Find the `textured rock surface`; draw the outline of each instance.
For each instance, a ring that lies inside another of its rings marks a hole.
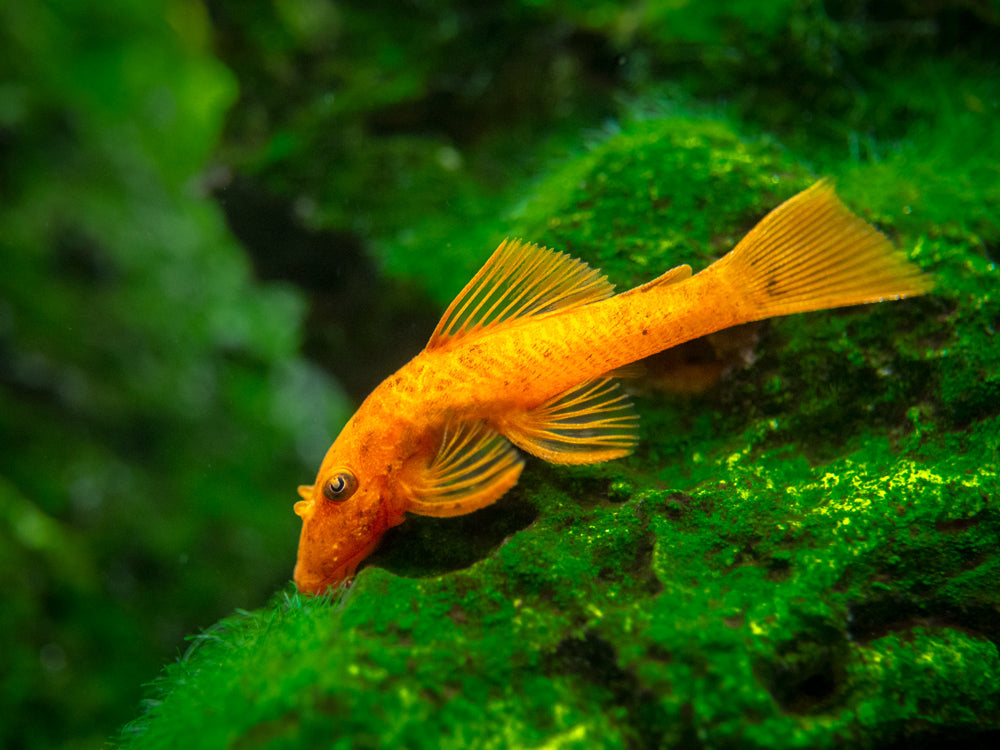
[[[934,297],[773,321],[755,344],[755,362],[693,398],[639,397],[644,439],[633,457],[601,466],[567,470],[531,461],[520,485],[494,507],[460,520],[413,519],[394,531],[351,587],[327,603],[287,594],[261,612],[225,621],[199,639],[192,653],[168,670],[160,703],[131,727],[137,746],[200,745],[306,746],[333,738],[345,747],[825,747],[931,743],[943,737],[979,738],[1000,726],[998,637],[1000,405],[977,403],[972,419],[965,405],[975,395],[957,384],[947,349],[959,342],[982,353],[991,378],[998,372],[992,332],[971,321],[997,318],[996,272],[972,237],[906,236],[902,238],[918,262],[939,276]],[[568,249],[608,269],[615,281],[635,284],[680,261],[702,266],[732,243],[770,204],[809,181],[767,144],[740,139],[723,123],[693,119],[645,121],[610,139],[541,184],[536,197],[517,209],[514,231]]]
[[[861,0],[692,1],[438,0],[61,0],[56,3],[0,3],[0,587],[0,747],[92,748],[138,714],[125,740],[136,746],[293,744],[305,735],[361,747],[395,739],[507,746],[684,745],[931,743],[945,733],[995,741],[996,543],[998,348],[1000,21],[995,0],[890,3]],[[290,507],[352,405],[424,344],[440,312],[505,234],[518,234],[584,256],[623,289],[680,262],[700,268],[722,253],[773,205],[821,174],[940,280],[935,295],[903,303],[792,318],[687,347],[650,365],[650,379],[634,383],[645,432],[633,458],[570,472],[531,461],[521,486],[494,508],[451,521],[412,519],[392,534],[338,605],[271,598],[291,574],[298,523]],[[214,627],[139,708],[143,687],[194,633],[241,607],[258,611]]]

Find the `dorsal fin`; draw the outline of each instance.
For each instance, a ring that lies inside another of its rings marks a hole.
[[[685,280],[691,277],[691,268],[688,264],[683,264],[667,271],[660,276],[644,284],[624,292],[621,296],[645,293],[655,288],[671,285]]]
[[[613,287],[599,271],[592,269],[585,263],[562,253],[515,239],[506,239],[498,248],[447,309],[431,337],[427,349],[433,349],[449,341],[484,328],[522,317],[589,304],[613,296]]]
[[[438,451],[429,464],[416,470],[413,475],[403,480],[409,499],[406,510],[421,515],[444,517],[466,514],[493,503],[516,483],[524,465],[524,459],[507,440],[481,421],[452,424],[443,433]]]

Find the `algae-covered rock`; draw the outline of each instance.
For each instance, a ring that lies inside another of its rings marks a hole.
[[[286,592],[261,611],[229,618],[197,638],[187,656],[168,668],[145,712],[122,735],[126,747],[624,747],[804,747],[920,745],[948,736],[972,741],[1000,728],[998,631],[1000,405],[958,388],[960,373],[944,351],[953,340],[979,352],[980,382],[991,383],[1000,368],[984,318],[997,321],[996,274],[974,237],[960,235],[945,244],[926,233],[901,236],[914,260],[938,275],[939,291],[929,298],[778,320],[763,330],[754,350],[755,362],[696,397],[641,396],[642,442],[632,457],[603,465],[566,470],[530,461],[518,487],[491,508],[458,520],[412,519],[392,533],[350,586],[317,600]],[[809,182],[809,176],[770,142],[742,137],[722,121],[675,118],[636,123],[556,172],[506,215],[507,230],[570,250],[607,270],[622,286],[640,282],[679,262],[707,265],[774,204]]]
[[[632,459],[573,471],[531,462],[520,487],[495,506],[451,521],[413,518],[393,532],[337,605],[290,596],[211,629],[151,694],[124,743],[144,745],[533,745],[906,744],[996,732],[995,513],[1000,348],[995,345],[1000,147],[996,1],[949,3],[543,0],[381,2],[342,0],[62,0],[0,3],[0,591],[0,745],[20,748],[93,747],[135,711],[143,687],[190,633],[239,607],[256,608],[291,574],[298,522],[289,507],[347,412],[343,392],[356,401],[425,342],[438,314],[506,234],[549,244],[603,268],[621,290],[681,262],[700,268],[730,247],[767,209],[822,174],[838,177],[841,194],[939,279],[934,295],[898,304],[789,318],[649,364],[653,377],[633,382],[645,432]]]

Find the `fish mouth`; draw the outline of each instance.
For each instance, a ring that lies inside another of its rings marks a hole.
[[[331,588],[335,588],[353,576],[357,565],[357,562],[352,566],[339,566],[334,572],[324,575],[311,575],[298,569],[301,567],[297,565],[293,576],[296,586],[301,593],[313,596],[319,595]]]
[[[294,579],[297,588],[300,593],[310,596],[317,596],[325,592],[329,589],[334,588],[346,580],[348,577],[338,578],[332,577],[324,579],[303,579],[298,576]]]
[[[377,545],[373,544],[356,553],[331,569],[326,570],[319,574],[312,574],[301,561],[297,562],[293,576],[294,581],[300,593],[314,596],[322,594],[331,588],[335,588],[353,577],[359,564],[372,550]]]

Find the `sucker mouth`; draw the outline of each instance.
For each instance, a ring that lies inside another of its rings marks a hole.
[[[325,576],[309,576],[298,572],[299,565],[298,562],[292,578],[300,592],[312,595],[322,594],[327,588],[336,586],[353,577],[359,564],[368,556],[380,540],[376,540],[373,544],[366,546],[335,568],[333,572]]]
[[[320,578],[301,577],[295,575],[294,580],[300,593],[311,595],[318,595],[324,593],[328,588],[335,587],[353,576],[353,571],[340,575],[332,575]]]

